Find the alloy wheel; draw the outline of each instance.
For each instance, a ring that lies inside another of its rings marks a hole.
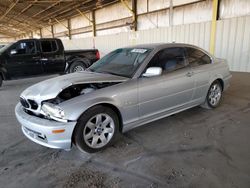
[[[212,85],[210,89],[208,97],[208,102],[209,100],[210,105],[215,106],[218,104],[221,98],[222,94],[222,90],[219,84],[217,83],[216,83]]]
[[[89,120],[86,125],[83,132],[83,137],[85,142],[89,147],[94,148],[100,148],[104,146],[109,143],[113,136],[115,131],[115,126],[114,121],[108,114],[102,113],[96,115]]]

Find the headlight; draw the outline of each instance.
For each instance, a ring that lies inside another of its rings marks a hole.
[[[65,118],[65,114],[63,110],[58,106],[50,103],[44,103],[41,108],[45,115],[53,119],[57,119],[56,120],[58,119],[56,118],[63,119]]]

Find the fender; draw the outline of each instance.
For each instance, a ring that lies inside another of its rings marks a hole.
[[[68,113],[67,119],[73,121],[77,121],[82,114],[90,108],[97,105],[108,105],[112,106],[118,110],[121,115],[122,113],[122,109],[120,104],[119,107],[116,105],[117,103],[111,99],[106,97],[101,97],[97,99],[94,98],[94,99],[85,100],[80,102],[82,104],[80,110],[73,113],[72,112],[72,108],[78,108],[79,106],[79,101],[77,96],[76,98],[72,99],[77,101],[77,103],[72,102],[72,100],[71,99],[71,104],[73,104],[69,106],[64,104],[68,102],[62,103],[58,106],[61,106],[63,110],[64,109],[66,116]]]
[[[212,76],[211,76],[209,80],[209,85],[211,85],[215,80],[219,79],[223,80],[223,76],[220,74],[216,74]]]
[[[74,56],[67,56],[66,61],[69,63],[71,63],[75,60],[73,59],[80,58],[85,58],[83,57],[78,56],[72,55]]]
[[[216,80],[221,80],[220,83],[222,80],[222,90],[224,90],[224,83],[223,76],[220,74],[216,74],[212,76],[210,76],[209,82],[209,86],[207,90],[207,93],[212,83]]]

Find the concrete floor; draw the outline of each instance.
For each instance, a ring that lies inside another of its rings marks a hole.
[[[250,186],[250,74],[244,73],[234,73],[230,89],[225,92],[224,99],[221,105],[216,110],[207,110],[197,107],[175,115],[138,128],[123,135],[116,144],[102,152],[92,155],[81,153],[74,147],[70,152],[46,148],[36,144],[24,137],[14,115],[14,108],[19,99],[19,95],[26,87],[49,77],[43,77],[5,82],[0,92],[0,187],[70,187],[196,187],[237,187],[242,188]]]

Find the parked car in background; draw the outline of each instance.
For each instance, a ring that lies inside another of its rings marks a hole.
[[[91,65],[100,58],[99,53],[97,49],[75,50],[65,51],[61,39],[49,38],[47,39],[27,39],[18,41],[10,44],[0,49],[0,87],[3,80],[8,80],[23,77],[46,74],[65,73],[70,73],[78,71],[82,71]]]
[[[28,138],[37,143],[48,147],[55,148],[70,149],[73,142],[81,151],[92,152],[96,152],[112,144],[119,132],[124,132],[139,126],[199,105],[211,109],[216,108],[220,103],[224,91],[228,88],[231,75],[226,61],[221,59],[216,58],[207,52],[195,46],[184,44],[152,44],[150,45],[141,45],[118,49],[110,53],[95,63],[86,71],[65,75],[50,79],[34,85],[26,89],[20,96],[20,103],[18,103],[15,110],[16,116],[22,127],[22,131]]]

